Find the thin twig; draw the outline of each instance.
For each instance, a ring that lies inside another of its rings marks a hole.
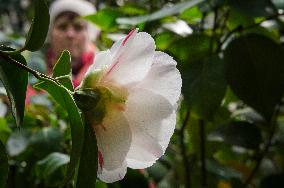
[[[212,31],[212,37],[210,39],[210,51],[213,55],[213,46],[216,34],[216,29],[217,31],[218,25],[219,25],[217,19],[218,21],[218,14],[219,10],[218,12],[218,7],[215,7],[214,10],[214,19]]]
[[[180,136],[181,152],[183,160],[185,175],[184,174],[185,182],[185,186],[186,188],[190,188],[191,181],[190,176],[190,169],[188,157],[186,150],[186,145],[184,139],[184,135],[186,128],[186,126],[188,122],[190,116],[190,112],[189,109],[186,113],[185,118],[183,122],[182,126],[180,130]]]
[[[236,27],[226,34],[223,39],[220,43],[220,44],[217,49],[217,51],[219,51],[224,43],[228,40],[231,36],[232,35],[237,32],[240,32],[246,30],[251,29],[260,25],[264,22],[270,20],[274,19],[282,15],[284,15],[284,13],[279,13],[277,14],[276,14],[269,16],[266,18],[256,23],[249,25],[245,27],[244,27],[241,25],[236,26]]]
[[[205,11],[203,14],[202,12],[202,17],[200,22],[199,29],[200,32],[203,32],[204,28],[205,19],[207,15],[207,14]]]
[[[226,23],[228,19],[230,14],[230,10],[227,10],[222,17],[223,19],[221,24],[220,25],[220,33],[223,33],[225,31],[226,27]],[[222,49],[221,48],[221,43],[222,43],[219,39],[217,42],[217,54],[219,52],[218,50]]]
[[[247,187],[256,174],[266,154],[267,154],[272,143],[272,139],[275,133],[277,125],[277,117],[279,113],[281,105],[282,104],[278,104],[276,107],[275,111],[271,120],[271,125],[272,127],[269,134],[267,142],[264,147],[263,151],[260,154],[260,155],[257,160],[255,166],[244,183],[244,187]]]
[[[207,180],[206,165],[205,150],[206,152],[205,142],[206,144],[205,129],[205,124],[204,120],[200,119],[199,122],[199,127],[200,143],[200,150],[201,166],[201,186],[202,188],[206,188],[207,186]]]
[[[218,16],[219,12],[219,8],[217,7],[215,7],[214,10],[214,19],[212,32],[215,33],[217,28],[218,28],[218,24],[219,26],[218,21],[219,14]]]
[[[4,52],[0,51],[0,57],[1,57],[8,62],[15,65],[16,66],[34,75],[37,79],[41,80],[48,79],[53,81],[57,83],[59,82],[54,78],[48,76],[44,74],[32,69],[25,65],[10,57],[10,55],[9,55]]]

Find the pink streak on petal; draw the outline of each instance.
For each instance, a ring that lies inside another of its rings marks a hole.
[[[121,45],[124,46],[128,40],[133,34],[134,32],[135,34],[136,29],[132,29],[125,38],[122,42]],[[118,59],[110,68],[105,75],[105,76],[109,75],[109,74],[114,68],[115,67],[120,63],[120,58],[118,58]]]
[[[130,37],[136,30],[137,29],[132,29],[125,38],[122,42],[123,47],[125,45],[127,41]]]
[[[104,163],[104,161],[103,156],[101,152],[102,151],[98,151],[98,155],[99,165],[102,170]]]
[[[120,60],[119,62],[119,58],[110,68],[105,75],[105,76],[109,75],[109,74],[114,68],[118,63],[119,65]]]

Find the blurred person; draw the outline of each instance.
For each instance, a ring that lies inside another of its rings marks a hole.
[[[71,60],[73,79],[73,83],[75,87],[78,86],[81,80],[88,68],[93,62],[97,49],[93,42],[96,38],[99,32],[99,31],[94,25],[89,23],[81,18],[81,16],[89,15],[95,13],[96,11],[95,7],[89,2],[82,0],[56,0],[51,4],[50,9],[50,25],[47,42],[48,42],[48,48],[46,53],[47,67],[49,72],[51,72],[52,68],[56,62],[60,55],[63,50],[69,50],[71,54]]]
[[[77,87],[80,83],[85,73],[93,62],[96,54],[98,50],[94,43],[99,33],[99,29],[92,24],[82,19],[81,16],[85,16],[87,15],[94,14],[96,10],[93,4],[84,0],[54,0],[50,6],[50,24],[47,38],[47,42],[45,50],[45,69],[48,74],[52,73],[52,69],[63,50],[68,50],[71,55],[72,79],[74,87]],[[28,84],[26,100],[27,104],[33,101],[29,100],[39,93]],[[35,79],[30,79],[31,83],[36,83],[31,81]],[[36,66],[39,66],[37,60]],[[29,65],[32,67],[34,65]]]

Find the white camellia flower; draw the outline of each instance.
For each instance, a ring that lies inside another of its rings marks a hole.
[[[168,145],[175,128],[176,120],[176,112],[177,104],[181,91],[182,80],[179,72],[176,68],[176,61],[170,56],[162,52],[155,51],[155,44],[153,38],[148,34],[144,32],[138,32],[135,28],[123,39],[115,43],[110,50],[100,52],[96,56],[94,63],[87,72],[78,90],[91,89],[101,93],[101,99],[96,108],[100,111],[94,119],[92,125],[96,135],[98,147],[98,177],[103,181],[108,183],[120,180],[125,176],[128,167],[135,169],[142,169],[151,166],[157,159],[163,155]]]

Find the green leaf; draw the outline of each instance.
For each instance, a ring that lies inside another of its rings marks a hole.
[[[80,157],[83,145],[84,129],[83,124],[80,113],[74,100],[72,95],[71,95],[69,90],[65,88],[50,80],[46,80],[34,86],[37,88],[46,90],[55,100],[57,102],[67,111],[71,127],[72,145],[72,150],[70,158],[70,163],[68,168],[66,181],[69,181],[72,177],[74,173],[75,167],[76,167]]]
[[[81,187],[88,188],[95,188],[98,166],[98,151],[97,146],[96,137],[93,130],[92,129],[91,124],[86,122],[85,127],[84,145],[83,148],[80,160],[80,164],[79,166],[77,180],[76,187],[81,188]]]
[[[97,179],[96,184],[96,188],[108,188],[108,185],[105,183]]]
[[[61,150],[60,149],[60,144],[62,137],[62,135],[58,127],[44,127],[33,134],[30,138],[30,145],[32,148],[32,149],[39,158],[41,158],[52,152]]]
[[[123,14],[134,15],[138,15],[136,14],[142,15],[147,13],[146,9],[142,7],[137,6],[134,2],[132,4],[128,3],[120,7],[119,8],[119,12],[120,10]]]
[[[53,77],[57,77],[66,75],[70,75],[71,73],[71,59],[70,52],[66,50],[64,50],[61,54],[60,58],[57,61],[54,67],[53,68]]]
[[[254,19],[233,9],[230,12],[227,23],[228,28],[230,29],[234,29],[239,26],[245,27],[253,24],[254,23]]]
[[[147,167],[147,171],[150,177],[153,178],[154,181],[157,182],[161,181],[167,174],[168,172],[168,168],[160,162],[158,160],[154,165],[148,168]]]
[[[5,187],[8,176],[9,167],[8,162],[8,158],[6,152],[5,147],[1,141],[0,142],[0,188]]]
[[[202,17],[202,13],[199,9],[198,6],[194,6],[184,10],[180,15],[179,17],[182,19],[187,21],[188,23],[195,24],[200,21]]]
[[[241,146],[242,147],[250,149],[257,149],[262,141],[261,133],[259,129],[256,125],[246,122],[236,121],[232,121],[229,125],[225,125],[213,131],[209,134],[208,139],[212,141],[221,141],[231,145]]]
[[[283,187],[284,183],[284,174],[283,172],[281,173],[277,173],[271,174],[265,177],[261,180],[260,188],[279,188]]]
[[[21,154],[26,150],[29,145],[29,138],[30,136],[28,132],[24,130],[18,131],[20,130],[13,132],[10,136],[7,142],[7,151],[9,155],[13,157]]]
[[[238,38],[232,41],[227,47],[224,54],[226,75],[227,81],[236,95],[247,104],[263,115],[266,120],[270,120],[274,111],[276,104],[279,103],[283,93],[284,87],[283,83],[284,81],[284,66],[283,62],[284,56],[283,50],[281,46],[270,39],[261,35],[255,34],[250,34]]]
[[[114,9],[109,8],[105,8],[105,9],[98,11],[96,14],[87,16],[85,17],[84,18],[90,21],[95,24],[99,27],[104,31],[113,31],[116,27],[117,25],[115,21],[121,14],[120,12]]]
[[[54,67],[53,68],[53,76],[54,78],[59,77],[61,78],[58,78],[60,83],[64,86],[71,91],[73,91],[74,90],[73,85],[71,80],[72,78],[71,60],[70,52],[66,50],[64,50],[61,55],[59,59],[57,61]]]
[[[205,0],[193,0],[191,1],[187,1],[176,4],[174,6],[162,8],[162,9],[151,14],[143,16],[132,17],[130,18],[125,17],[117,18],[116,21],[119,24],[136,25],[144,22],[148,22],[160,19],[165,17],[174,15],[180,13],[186,9],[194,6],[204,1]]]
[[[192,62],[182,67],[182,72],[183,86],[182,91],[184,95],[185,100],[192,110],[200,116],[200,117],[208,119],[212,119],[214,114],[221,104],[221,102],[225,94],[226,89],[226,85],[224,71],[224,64],[222,60],[217,56],[213,56],[208,58],[204,60]]]
[[[66,167],[70,160],[69,156],[65,154],[56,152],[50,154],[43,159],[37,162],[35,167],[35,171],[38,177],[45,180],[46,184],[52,186],[59,185],[63,179],[62,180],[64,173],[65,167]]]
[[[73,92],[74,90],[73,84],[71,80],[71,76],[67,75],[64,76],[60,77],[58,77],[56,78],[58,82],[69,90]]]
[[[34,0],[34,7],[35,5],[34,12],[34,17],[29,31],[27,37],[25,44],[23,48],[24,50],[35,51],[42,47],[45,41],[48,32],[50,19],[49,12],[47,4],[45,0]]]
[[[282,0],[272,0],[273,4],[279,9],[284,9],[284,1]]]
[[[7,123],[5,118],[3,117],[1,117],[0,120],[0,141],[4,142],[2,143],[6,143],[6,142],[8,139],[12,131],[9,127],[8,123]],[[3,105],[4,107],[4,104],[1,105],[0,103],[1,107]]]
[[[249,0],[245,1],[241,0],[240,1],[232,0],[228,0],[228,5],[232,7],[233,10],[236,10],[240,12],[249,16],[254,17],[268,16],[272,14],[270,4],[269,6],[269,1],[265,0]]]
[[[227,179],[229,180],[235,178],[240,179],[242,178],[242,174],[236,170],[220,164],[217,161],[213,160],[207,160],[206,162],[208,171],[218,176],[223,179]]]
[[[164,33],[157,34],[155,37],[155,42],[157,49],[162,50],[162,51],[168,49],[173,42],[175,38],[176,35],[174,33],[168,32],[162,32]]]
[[[149,184],[148,180],[145,175],[138,171],[133,169],[128,169],[126,174],[125,177],[120,182],[121,187],[130,187],[141,188],[145,188],[149,186]]]
[[[202,59],[210,54],[210,45],[211,39],[209,36],[200,34],[194,34],[184,38],[180,38],[180,39],[173,42],[173,43],[169,48],[170,53],[177,58],[180,62],[185,63],[190,63]]]
[[[23,121],[25,104],[26,92],[28,80],[28,73],[22,69],[7,61],[0,57],[0,78],[2,81],[5,87],[8,96],[12,106],[12,113],[16,120],[16,123],[18,126],[22,125]],[[11,54],[9,57],[15,60],[24,65],[27,65],[25,58],[20,54]],[[9,48],[1,46],[0,48],[1,50],[10,51],[14,51],[10,48]]]

